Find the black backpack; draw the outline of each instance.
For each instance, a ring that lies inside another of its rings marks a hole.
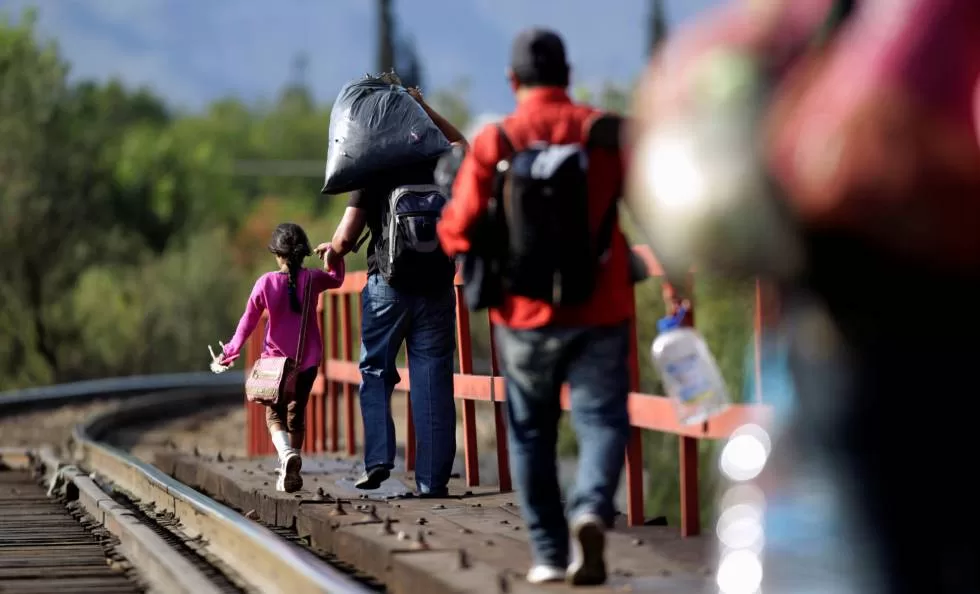
[[[510,154],[498,163],[493,192],[485,215],[475,224],[470,233],[472,248],[463,261],[466,303],[474,310],[499,306],[505,293],[541,300],[556,306],[571,306],[585,304],[595,291],[599,267],[610,245],[618,213],[618,201],[614,200],[603,215],[598,234],[593,238],[590,228],[588,185],[588,151],[597,147],[618,149],[621,119],[615,116],[602,116],[590,124],[587,144],[551,145],[539,142],[517,151],[502,127],[498,126],[502,143]]]
[[[376,256],[379,272],[388,284],[396,288],[419,288],[432,287],[451,280],[454,272],[454,263],[441,248],[436,231],[436,225],[448,200],[440,187],[436,185],[404,185],[394,188],[382,208],[381,236],[376,245]]]

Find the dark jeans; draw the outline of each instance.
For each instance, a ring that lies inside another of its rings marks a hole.
[[[395,429],[392,417],[390,397],[400,378],[396,368],[396,356],[404,341],[407,347],[412,409],[416,440],[416,484],[421,493],[437,492],[445,488],[449,480],[456,451],[456,415],[453,388],[455,337],[455,297],[451,287],[435,296],[414,295],[401,292],[388,285],[379,274],[371,274],[362,293],[361,343],[360,370],[362,376],[360,403],[365,435],[365,467],[369,468],[382,465],[392,469],[396,451]]]
[[[980,272],[955,274],[885,252],[872,243],[826,232],[811,237],[805,288],[788,288],[781,297],[786,311],[796,312],[789,358],[799,402],[793,432],[802,456],[823,458],[833,465],[835,479],[851,500],[844,520],[857,526],[868,537],[862,565],[880,570],[882,581],[879,588],[863,588],[861,592],[892,594],[952,594],[980,592],[980,516],[972,480],[976,469],[978,400],[975,371],[980,360]],[[813,309],[821,310],[832,322],[814,324]],[[813,326],[837,328],[832,342]]]
[[[843,370],[813,361],[812,351],[805,350],[813,341],[798,343],[791,360],[800,405],[793,429],[803,457],[826,459],[833,466],[835,482],[848,496],[849,507],[843,521],[854,523],[866,537],[861,551],[864,565],[881,571],[876,587],[861,590],[889,594],[947,593],[954,594],[980,592],[980,517],[976,510],[977,494],[971,482],[977,449],[975,421],[978,412],[976,380],[971,376],[980,358],[975,314],[971,324],[936,324],[950,328],[935,332],[912,329],[906,338],[870,345],[851,345]],[[847,380],[835,394],[829,394],[823,379],[833,371]]]
[[[627,407],[628,387],[629,326],[625,324],[609,327],[558,328],[554,327],[520,331],[498,326],[495,331],[502,371],[506,378],[511,466],[523,515],[528,527],[535,563],[563,567],[567,566],[569,530],[566,516],[560,505],[561,496],[557,472],[557,442],[561,386],[566,381],[571,384],[572,417],[579,445],[578,471],[575,486],[568,500],[569,518],[584,513],[595,513],[611,526],[615,515],[614,500],[625,458],[625,450],[630,428]]]

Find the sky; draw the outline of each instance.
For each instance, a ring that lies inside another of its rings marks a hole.
[[[38,7],[40,34],[57,41],[65,58],[72,64],[72,77],[104,80],[116,76],[129,86],[149,86],[179,109],[199,110],[215,99],[233,95],[250,102],[274,98],[281,87],[292,79],[294,57],[303,52],[308,58],[305,81],[319,101],[331,102],[342,84],[374,69],[376,44],[374,38],[375,0],[0,0],[0,11],[18,15],[26,5]],[[545,25],[564,34],[573,70],[573,83],[598,88],[605,82],[630,84],[643,65],[646,41],[647,0],[393,0],[399,31],[414,40],[425,68],[424,91],[455,87],[461,80],[469,80],[468,100],[475,112],[506,112],[514,105],[504,78],[511,38],[522,28]],[[665,0],[669,24],[681,22],[721,0]]]

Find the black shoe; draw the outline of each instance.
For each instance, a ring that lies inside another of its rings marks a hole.
[[[365,490],[371,490],[378,489],[384,481],[390,477],[390,470],[384,466],[375,466],[366,470],[364,474],[356,481],[354,486],[358,489]]]
[[[572,523],[572,561],[567,570],[566,578],[572,585],[600,585],[606,582],[607,576],[604,558],[605,541],[604,526],[601,520],[593,514],[583,514]]]
[[[448,488],[444,487],[440,489],[434,489],[424,493],[420,491],[416,491],[416,496],[421,499],[432,499],[449,498],[449,493]]]

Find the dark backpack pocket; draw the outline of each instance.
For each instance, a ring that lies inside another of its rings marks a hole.
[[[451,279],[452,261],[441,249],[437,233],[437,225],[447,200],[438,186],[430,185],[396,187],[390,195],[383,214],[382,237],[378,247],[378,266],[383,278],[394,287],[405,286],[423,286],[429,283],[444,283],[447,276]]]

